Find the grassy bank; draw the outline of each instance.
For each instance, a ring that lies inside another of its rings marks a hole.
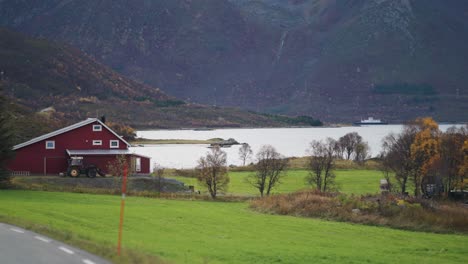
[[[468,234],[468,209],[465,204],[439,200],[440,201],[409,197],[401,197],[390,194],[382,195],[349,196],[340,194],[322,193],[315,190],[308,190],[293,193],[271,196],[253,200],[250,204],[252,208],[260,212],[287,215],[319,218],[332,220],[391,227],[400,229],[431,232]]]
[[[124,248],[143,254],[155,255],[176,263],[271,263],[275,262],[288,263],[393,263],[397,260],[406,263],[463,263],[468,253],[468,236],[410,232],[392,229],[286,216],[266,215],[251,211],[246,203],[232,203],[166,200],[128,197],[127,202],[123,241]],[[120,197],[116,196],[24,191],[0,191],[0,220],[13,223],[33,222],[36,226],[62,233],[67,237],[93,244],[111,246],[116,244]]]
[[[351,194],[358,194],[375,193],[379,192],[379,181],[382,177],[382,172],[375,170],[336,170],[336,181],[341,192]],[[308,174],[308,171],[304,170],[291,170],[287,172],[287,175],[280,181],[282,182],[272,193],[287,193],[311,187],[305,183],[305,178]],[[229,172],[230,180],[228,193],[238,195],[258,195],[258,190],[254,189],[245,179],[254,172]],[[167,178],[172,178],[183,182],[187,185],[194,185],[196,190],[206,191],[198,184],[196,179],[192,177],[172,176],[167,176]]]

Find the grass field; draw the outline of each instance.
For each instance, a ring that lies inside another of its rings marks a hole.
[[[351,194],[351,193],[358,194],[375,193],[379,191],[379,180],[383,177],[381,172],[376,170],[336,170],[336,181],[341,192]],[[291,192],[306,188],[311,188],[305,183],[305,178],[309,173],[305,170],[290,170],[282,180],[282,183],[277,188],[273,190],[273,193],[284,193]],[[246,182],[246,177],[254,172],[229,172],[230,180],[228,193],[238,195],[257,195],[259,192]],[[185,183],[187,185],[194,185],[196,190],[206,191],[202,188],[201,188],[195,178],[191,178],[176,176],[169,176],[166,178],[173,178]]]
[[[246,203],[233,203],[167,200],[129,197],[127,201],[123,246],[145,253],[156,255],[175,263],[393,263],[397,261],[401,263],[464,263],[468,254],[468,236],[411,232],[378,227],[367,226],[294,217],[262,214],[251,211]],[[69,241],[90,241],[105,245],[112,245],[116,244],[120,196],[24,191],[0,191],[0,221],[13,222],[31,222],[66,234]]]

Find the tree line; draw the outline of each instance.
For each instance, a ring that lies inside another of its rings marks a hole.
[[[468,171],[468,129],[464,127],[451,127],[444,133],[440,131],[437,123],[431,118],[419,118],[404,125],[403,131],[398,134],[390,134],[383,139],[382,145],[383,149],[378,158],[381,169],[389,185],[390,191],[407,194],[410,185],[415,196],[427,195],[429,187],[433,192],[438,190],[446,194],[455,189],[463,189]],[[307,184],[323,192],[338,190],[334,172],[337,160],[351,160],[361,165],[370,158],[370,147],[357,132],[351,132],[341,137],[337,140],[330,138],[312,141],[307,149],[308,159],[307,164],[308,174],[305,180]],[[261,196],[270,195],[273,189],[281,183],[281,179],[286,175],[288,167],[288,160],[269,144],[261,147],[257,154],[253,168],[254,172],[247,177],[248,184],[258,190]],[[229,184],[226,153],[216,147],[198,161],[197,173],[199,182],[206,187],[214,199],[220,193],[226,192]],[[239,156],[244,166],[254,153],[248,144],[243,144],[239,150]]]
[[[384,138],[383,143],[383,150],[380,156],[382,160],[382,170],[386,176],[388,182],[392,191],[407,194],[411,187],[415,196],[430,195],[441,193],[448,195],[451,190],[463,190],[468,171],[468,131],[467,127],[451,127],[445,132],[440,131],[438,124],[431,118],[418,118],[405,125],[403,131],[398,134],[391,134]],[[393,173],[395,181],[393,185],[390,176]]]
[[[344,135],[338,140],[328,138],[322,141],[312,141],[307,151],[309,154],[308,164],[309,174],[306,180],[307,183],[322,191],[336,190],[334,170],[336,159],[342,159],[353,160],[358,163],[362,163],[369,157],[370,149],[368,143],[363,141],[362,137],[355,132]],[[247,182],[258,191],[261,196],[270,195],[273,189],[281,183],[281,179],[285,176],[289,166],[288,159],[281,154],[271,145],[263,145],[255,155],[255,163],[252,164],[254,172],[247,177]],[[198,165],[196,169],[198,182],[207,189],[213,199],[220,193],[225,193],[228,188],[230,180],[228,174],[226,153],[218,147],[214,147],[206,155],[198,160]],[[245,143],[239,149],[239,157],[243,165],[254,156],[251,147]]]

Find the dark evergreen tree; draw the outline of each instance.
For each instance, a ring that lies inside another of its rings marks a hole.
[[[6,100],[1,93],[0,89],[0,188],[8,186],[10,180],[10,176],[9,172],[6,168],[7,161],[13,157],[14,153],[12,149],[13,145],[13,137],[12,130],[9,123],[8,113],[6,105]]]

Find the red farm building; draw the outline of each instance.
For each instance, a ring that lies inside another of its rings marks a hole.
[[[8,164],[8,168],[13,174],[20,175],[50,175],[62,173],[66,173],[69,160],[73,157],[77,158],[82,157],[82,162],[84,166],[94,165],[104,173],[108,173],[108,164],[115,161],[119,155],[124,155],[132,166],[134,168],[128,168],[135,174],[150,174],[150,159],[151,158],[133,153],[129,150],[130,144],[108,127],[101,120],[94,118],[87,118],[89,119],[38,137],[12,147],[16,154],[14,159]]]

